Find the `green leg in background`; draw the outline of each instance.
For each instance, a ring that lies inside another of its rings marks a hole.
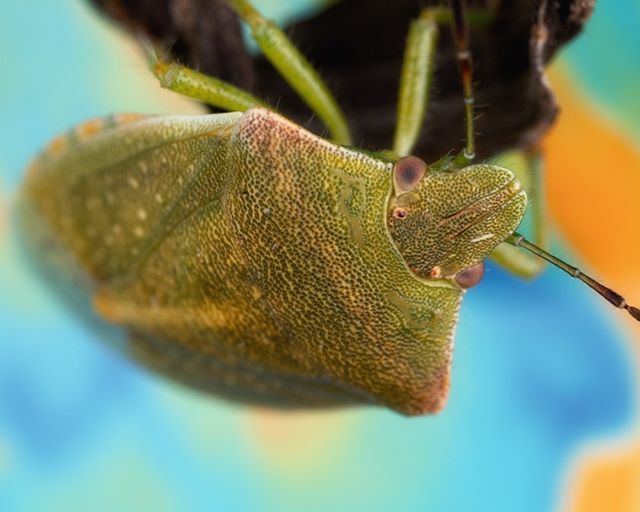
[[[327,127],[333,140],[337,143],[347,145],[351,144],[351,137],[345,117],[335,99],[322,79],[307,60],[280,29],[272,22],[266,19],[246,0],[228,0],[229,4],[246,24],[250,27],[253,37],[265,56],[310,108],[314,111]]]
[[[266,104],[249,93],[226,82],[201,73],[176,63],[168,63],[159,58],[154,51],[148,49],[151,70],[158,79],[162,87],[212,106],[219,109],[232,112],[236,111],[243,112],[253,107],[260,106],[266,106]]]
[[[473,107],[474,103],[472,81],[472,60],[469,48],[469,21],[476,26],[486,25],[492,18],[492,12],[483,10],[477,10],[467,13],[460,1],[452,1],[452,9],[437,7],[423,9],[419,17],[411,23],[407,39],[400,80],[397,113],[397,123],[394,137],[393,152],[400,157],[409,155],[416,143],[421,130],[427,108],[438,35],[438,24],[444,24],[451,26],[457,49],[457,59],[463,87],[465,110],[466,146],[455,162],[461,167],[473,161],[475,154]]]
[[[526,190],[529,198],[529,209],[531,216],[532,239],[535,244],[546,250],[549,244],[548,221],[544,200],[543,187],[543,158],[541,152],[536,149],[528,152],[524,155],[525,164],[518,177]],[[514,246],[504,242],[494,249],[491,255],[491,259],[518,276],[525,278],[532,278],[539,274],[545,267],[544,261],[534,255],[526,253]]]
[[[228,0],[229,4],[251,29],[253,37],[265,56],[305,102],[328,128],[331,137],[337,144],[351,145],[351,137],[345,118],[336,101],[319,75],[280,29],[272,21],[265,19],[247,0]],[[256,106],[264,106],[270,108],[262,101],[249,93],[226,82],[175,63],[167,63],[157,57],[154,51],[149,50],[150,63],[153,73],[159,80],[162,87],[226,111],[244,111]]]
[[[433,9],[428,8],[423,10],[419,18],[411,23],[406,45],[400,81],[397,111],[397,120],[394,138],[393,149],[394,153],[400,157],[409,155],[413,149],[421,130],[426,111],[433,69],[433,63],[437,41],[438,28]]]

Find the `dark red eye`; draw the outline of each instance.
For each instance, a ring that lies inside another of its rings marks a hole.
[[[410,191],[416,186],[425,175],[427,168],[427,164],[420,159],[414,156],[410,156],[399,159],[396,163],[393,173],[394,179],[394,183],[396,194],[398,194]]]
[[[478,284],[482,280],[484,273],[484,262],[481,262],[473,266],[463,270],[456,274],[454,278],[457,284],[462,288],[467,289],[472,287]]]

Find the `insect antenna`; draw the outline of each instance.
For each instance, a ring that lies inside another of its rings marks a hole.
[[[464,157],[469,163],[475,158],[474,123],[474,101],[472,84],[473,76],[472,57],[469,45],[469,26],[467,18],[465,0],[450,0],[451,9],[453,14],[453,21],[452,26],[453,36],[457,49],[456,57],[462,81],[465,107],[466,129],[466,146],[464,150]]]
[[[614,306],[621,309],[625,309],[634,319],[640,321],[640,309],[631,305],[627,304],[626,300],[621,295],[600,283],[591,277],[585,274],[579,269],[569,264],[555,256],[545,251],[529,241],[522,235],[516,232],[511,235],[506,241],[514,246],[523,248],[561,269],[572,277],[578,279],[586,284],[598,293]]]

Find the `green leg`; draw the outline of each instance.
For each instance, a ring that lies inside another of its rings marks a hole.
[[[466,145],[458,160],[463,164],[471,163],[475,157],[475,145],[474,122],[473,116],[474,110],[474,100],[472,83],[473,77],[473,69],[472,56],[469,47],[469,25],[467,15],[468,15],[464,0],[450,0],[453,17],[452,27],[454,40],[457,48],[457,52],[456,56],[463,86],[466,127]]]
[[[243,112],[255,106],[266,106],[262,101],[247,92],[221,80],[203,74],[196,71],[175,63],[167,63],[158,58],[153,51],[149,51],[151,70],[158,79],[162,87],[192,98],[222,110]]]
[[[532,185],[530,189],[530,195],[533,199],[531,206],[532,213],[534,221],[533,226],[534,231],[533,235],[535,243],[544,250],[548,250],[549,246],[549,225],[546,207],[544,200],[544,159],[540,149],[535,149],[528,153],[529,166]]]
[[[450,8],[438,7],[424,8],[419,18],[413,21],[408,34],[400,80],[397,115],[397,121],[393,149],[395,154],[401,157],[410,154],[417,141],[427,108],[438,35],[438,25],[451,25],[458,50],[457,57],[463,84],[466,124],[466,133],[467,143],[465,149],[457,159],[457,163],[462,166],[467,164],[473,160],[475,151],[474,147],[472,71],[471,54],[468,47],[468,39],[469,25],[477,27],[487,26],[493,19],[493,13],[486,9],[466,9],[460,0],[453,0]]]
[[[543,184],[543,159],[539,150],[532,150],[525,155],[526,163],[523,172],[518,176],[528,194],[529,200],[529,210],[531,217],[531,225],[532,237],[535,244],[546,250],[548,246],[548,222],[546,210],[544,203]],[[544,261],[533,255],[522,251],[516,247],[505,242],[496,247],[491,254],[491,259],[520,277],[531,278],[540,273],[545,267]]]
[[[400,157],[409,155],[415,145],[423,123],[427,106],[438,34],[438,28],[433,9],[428,8],[423,10],[419,18],[411,23],[406,45],[400,82],[397,112],[397,122],[393,147],[394,153]]]
[[[351,138],[345,118],[336,101],[319,75],[280,29],[272,22],[266,19],[246,0],[228,0],[230,5],[251,29],[254,38],[266,57],[298,94],[326,125],[333,139],[340,144],[351,144]]]

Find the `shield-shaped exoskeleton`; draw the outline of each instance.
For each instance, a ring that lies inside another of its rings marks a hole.
[[[638,310],[626,304],[622,298],[513,233],[525,213],[526,195],[512,172],[496,165],[474,164],[472,71],[463,6],[454,0],[451,9],[429,8],[411,25],[400,87],[397,130],[393,150],[373,153],[350,147],[350,136],[343,115],[322,80],[283,34],[244,0],[230,0],[268,58],[325,123],[333,140],[322,139],[289,121],[244,91],[176,64],[153,60],[153,69],[163,86],[236,113],[157,117],[125,115],[87,122],[52,143],[30,167],[22,190],[21,217],[26,241],[44,264],[83,283],[99,317],[125,330],[132,353],[159,371],[228,398],[279,406],[322,406],[363,403],[383,405],[409,415],[437,412],[445,404],[448,390],[453,338],[462,297],[482,276],[484,259],[505,239],[561,265],[638,319]],[[428,164],[410,154],[422,124],[438,26],[452,24],[458,50],[467,120],[467,143],[462,153]]]

